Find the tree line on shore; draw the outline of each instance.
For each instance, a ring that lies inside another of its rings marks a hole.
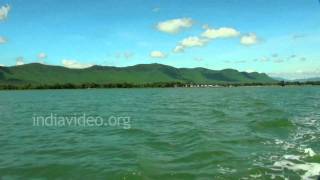
[[[304,85],[320,85],[320,81],[306,82],[291,82],[279,81],[281,82],[273,83],[222,83],[210,84],[200,83],[202,84],[194,83],[171,82],[167,82],[147,83],[143,84],[121,83],[112,83],[102,84],[94,83],[72,84],[73,83],[59,84],[60,83],[50,85],[44,84],[33,84],[13,85],[0,85],[0,90],[20,90],[37,89],[41,90],[42,89],[80,89],[103,88],[162,88],[185,87],[227,87],[250,86],[286,86],[295,85],[299,86]]]

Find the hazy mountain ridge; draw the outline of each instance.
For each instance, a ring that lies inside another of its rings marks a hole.
[[[293,80],[295,81],[302,82],[315,81],[320,81],[320,77],[315,77],[311,78],[299,79]]]
[[[292,82],[311,82],[320,81],[320,77],[303,78],[297,79],[289,79],[278,77],[271,77],[274,79],[279,81]]]
[[[239,83],[254,82],[265,83],[276,82],[276,81],[264,73],[258,73],[254,72],[252,73],[242,72],[232,69],[216,70],[212,70],[204,68],[176,68],[171,66],[159,64],[140,64],[132,66],[124,67],[100,66],[94,66],[84,69],[71,69],[60,66],[55,66],[33,63],[19,66],[5,67],[0,67],[0,84],[52,84],[61,83],[59,84],[68,83],[78,84],[85,83],[96,83],[100,84],[113,83],[126,83],[139,84],[161,82],[172,82],[195,83]]]

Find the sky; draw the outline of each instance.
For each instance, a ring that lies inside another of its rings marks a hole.
[[[272,76],[293,79],[297,78],[320,77],[320,5],[319,0],[223,0],[163,0],[159,1],[151,0],[92,0],[88,1],[76,0],[0,0],[0,66],[7,66],[21,65],[35,62],[72,68],[85,68],[93,65],[114,66],[128,66],[139,64],[159,63],[179,67],[201,67],[218,70],[229,68],[250,72],[254,71],[267,73]]]

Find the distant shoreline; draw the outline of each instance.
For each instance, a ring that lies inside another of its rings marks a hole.
[[[246,87],[264,87],[268,86],[270,87],[303,86],[315,86],[320,85],[320,81],[304,82],[288,82],[280,81],[282,82],[274,83],[228,83],[206,84],[204,83],[200,84],[192,83],[170,82],[147,83],[143,84],[119,83],[99,84],[95,83],[73,84],[69,83],[63,84],[57,84],[49,85],[43,84],[39,85],[35,84],[11,85],[0,85],[0,90],[38,90],[61,89],[112,89],[119,88],[123,89],[138,88],[211,88]]]

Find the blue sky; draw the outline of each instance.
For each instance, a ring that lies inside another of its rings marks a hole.
[[[174,0],[163,0],[159,1],[145,0],[93,0],[89,1],[75,0],[0,0],[0,64],[7,66],[36,62],[55,65],[62,65],[72,68],[83,68],[94,64],[114,66],[125,66],[146,63],[158,63],[171,65],[177,67],[203,67],[213,69],[233,68],[243,71],[252,71],[265,72],[275,76],[291,78],[299,78],[315,76],[320,76],[320,4],[318,0],[223,0]]]

